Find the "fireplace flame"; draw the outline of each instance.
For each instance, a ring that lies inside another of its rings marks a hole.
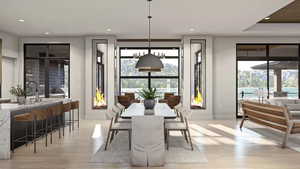
[[[104,97],[104,94],[100,92],[100,91],[97,87],[96,90],[96,95],[94,99],[94,106],[98,106],[96,107],[101,106],[107,105],[106,104]]]
[[[199,88],[195,89],[197,90],[197,95],[195,96],[194,101],[193,101],[195,105],[202,105],[203,99],[202,94],[200,92]]]

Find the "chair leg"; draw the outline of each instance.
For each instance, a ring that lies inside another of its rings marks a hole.
[[[289,124],[289,125],[285,134],[284,137],[282,144],[282,148],[285,148],[288,140],[289,135],[291,132],[293,125],[294,124]]]
[[[62,128],[63,130],[62,134],[64,138],[65,132],[65,113],[62,113],[61,117],[62,115],[61,119],[62,117],[62,124],[63,122],[62,126],[63,124]]]
[[[114,129],[111,133],[110,140],[109,142],[111,143],[113,139],[115,134],[116,134],[116,131]]]
[[[50,144],[54,143],[53,142],[53,117],[51,117],[50,126]]]
[[[72,111],[72,130],[74,130],[74,121],[75,123],[74,118],[74,110],[70,110]]]
[[[71,118],[72,120],[71,114],[71,110],[67,113],[69,113],[69,122],[68,120],[69,124],[69,132],[71,132],[71,125],[72,121]]]
[[[46,148],[48,145],[48,138],[47,140],[48,132],[48,119],[46,119],[45,133],[46,134],[45,138],[45,140],[46,138],[45,143]]]
[[[189,140],[191,147],[192,152],[194,148],[193,149],[193,145],[190,133],[189,129],[187,129],[188,136],[189,138]]]
[[[80,117],[80,112],[78,107],[77,111],[78,115],[78,124],[77,122],[78,130],[79,128],[80,123],[79,125]]]
[[[183,134],[187,143],[189,143],[187,136],[187,134],[185,130],[181,131]]]
[[[34,131],[33,135],[34,147],[34,153],[36,153],[36,131],[37,133],[36,128],[36,120],[33,121]]]
[[[166,130],[167,140],[166,138],[167,142],[166,141],[167,144],[167,151],[169,148],[169,130],[167,128]]]
[[[131,150],[131,130],[128,130],[128,134],[129,144],[129,150]]]
[[[245,116],[243,116],[243,118],[240,124],[240,129],[242,132],[242,128],[245,120],[246,120]]]
[[[58,117],[58,125],[59,135],[59,139],[61,139],[61,117],[60,116],[56,116]]]
[[[111,130],[109,129],[106,142],[105,147],[104,151],[105,150],[106,152],[108,144],[110,137]]]

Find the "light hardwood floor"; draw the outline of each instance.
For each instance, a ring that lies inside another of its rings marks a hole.
[[[266,138],[245,128],[241,133],[237,126],[239,122],[233,121],[199,121],[193,122],[190,126],[194,143],[203,151],[209,163],[195,164],[173,164],[162,167],[168,169],[198,169],[202,168],[215,169],[243,169],[247,168],[256,169],[300,169],[300,153],[290,149],[282,149],[271,139]],[[66,136],[62,139],[58,140],[58,133],[54,135],[54,142],[46,148],[44,146],[44,140],[39,141],[37,154],[33,154],[31,145],[18,148],[14,154],[11,160],[4,161],[0,161],[0,169],[92,169],[129,168],[116,165],[108,165],[89,163],[89,161],[93,155],[100,147],[103,143],[103,133],[99,133],[101,126],[108,125],[108,122],[98,121],[81,121],[81,127],[70,134],[66,131]],[[244,127],[261,127],[248,122]]]

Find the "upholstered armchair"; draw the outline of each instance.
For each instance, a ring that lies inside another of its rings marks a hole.
[[[118,102],[122,105],[126,107],[124,108],[128,108],[131,104],[131,100],[129,96],[118,96]]]
[[[164,93],[164,99],[160,99],[159,102],[162,103],[167,103],[168,102],[168,98],[171,96],[174,96],[174,93]]]
[[[167,105],[168,103],[169,107],[173,109],[174,107],[180,103],[181,96],[169,96],[167,100]]]
[[[133,93],[125,93],[125,96],[128,96],[130,98],[130,102],[133,103],[140,103],[140,100],[139,100],[135,98],[135,94]]]

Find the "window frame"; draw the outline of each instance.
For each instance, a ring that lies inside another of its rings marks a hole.
[[[165,59],[177,59],[178,61],[178,74],[175,76],[159,76],[151,75],[151,72],[148,72],[147,75],[143,76],[122,76],[121,71],[122,71],[122,67],[121,62],[122,58],[127,59],[132,59],[135,57],[131,56],[122,56],[121,54],[121,50],[131,49],[144,50],[148,50],[148,47],[120,47],[119,50],[119,95],[123,94],[122,93],[121,88],[122,90],[121,80],[124,79],[147,79],[148,81],[148,88],[152,87],[151,86],[151,79],[178,79],[178,87],[177,92],[179,96],[180,94],[180,58],[180,47],[151,47],[150,51],[151,53],[151,50],[164,49],[176,49],[178,52],[178,56],[166,56]]]
[[[71,52],[70,51],[70,43],[24,43],[23,46],[23,52],[24,50],[23,59],[23,80],[24,78],[23,85],[24,91],[26,91],[26,60],[44,60],[45,64],[45,94],[44,92],[45,98],[49,98],[50,97],[50,93],[49,88],[50,87],[49,80],[49,64],[51,60],[67,60],[69,61],[68,76],[68,98],[70,98],[70,72],[71,68],[70,59]],[[49,54],[49,47],[52,45],[68,45],[69,53],[69,57],[50,57]],[[40,57],[27,57],[26,54],[26,46],[40,46],[43,45],[47,48],[46,55],[46,57],[38,58]],[[27,97],[26,95],[25,97]]]

